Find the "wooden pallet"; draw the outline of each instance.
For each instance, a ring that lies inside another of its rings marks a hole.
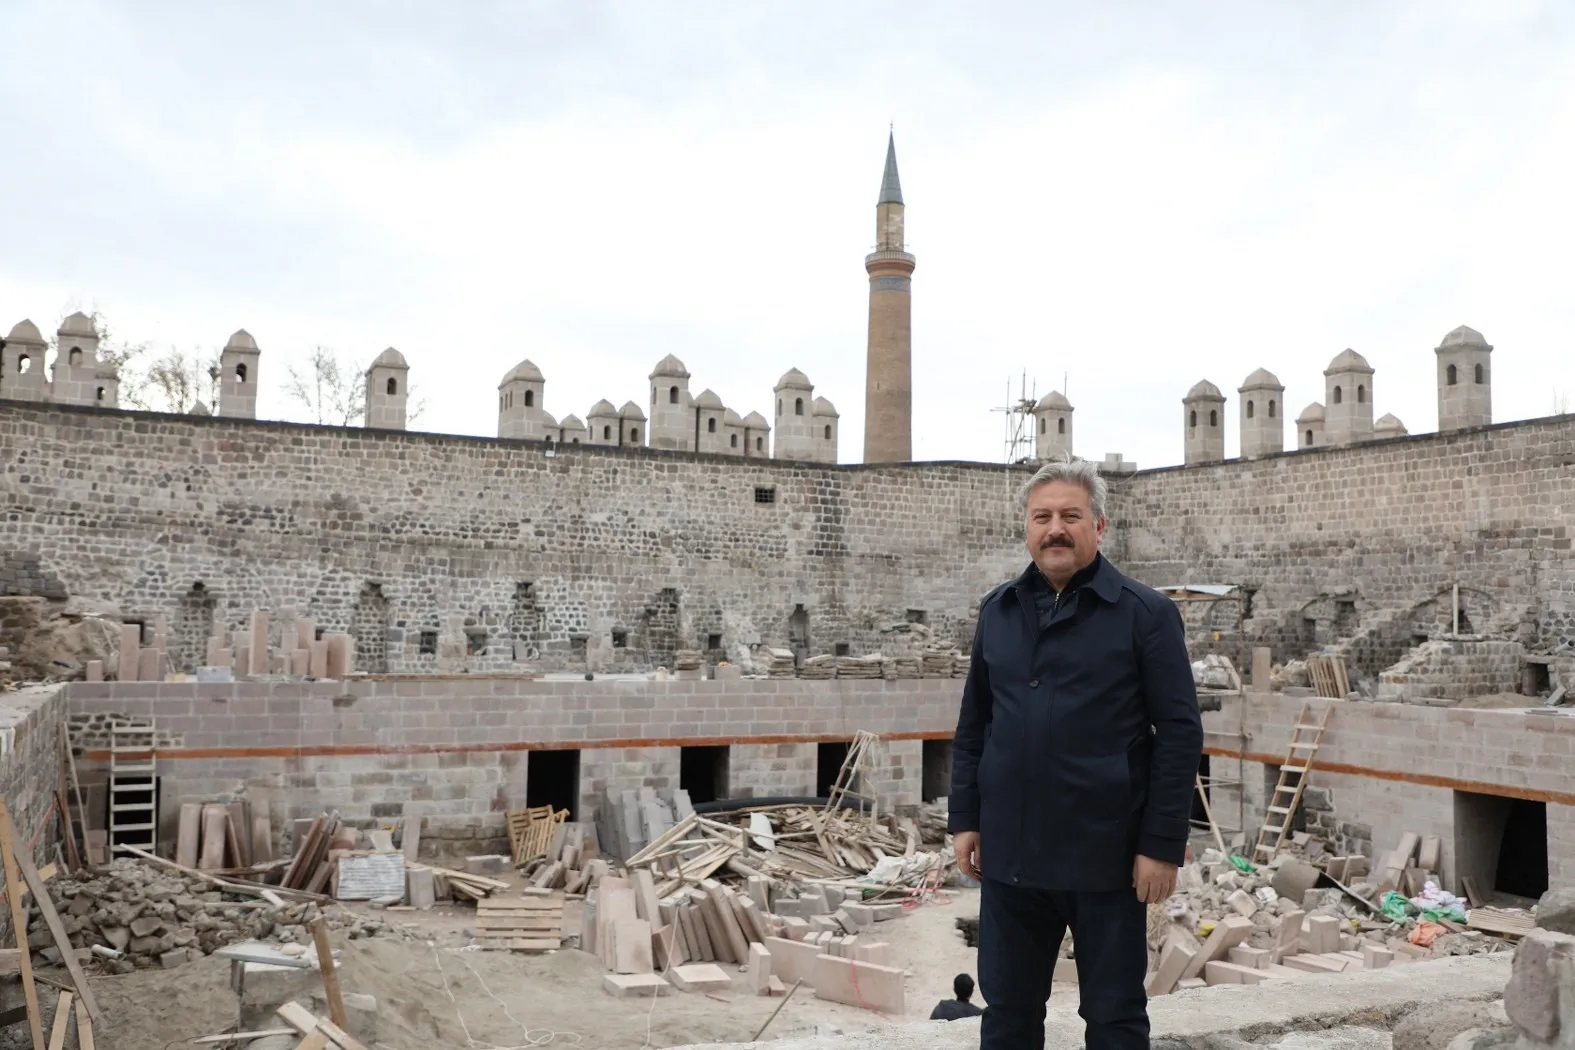
[[[1530,913],[1522,911],[1512,911],[1488,907],[1470,909],[1467,924],[1469,928],[1489,933],[1516,938],[1524,936],[1535,928],[1535,920]]]
[[[523,951],[547,951],[561,949],[564,899],[560,893],[549,896],[531,896],[511,899],[489,898],[477,902],[475,937],[478,946],[484,949]]]
[[[551,806],[542,806],[507,812],[506,819],[513,863],[517,867],[523,867],[538,858],[546,857],[550,851],[558,826],[567,820],[569,813],[567,809],[554,812]]]
[[[1309,722],[1309,701],[1304,701],[1297,716],[1275,789],[1269,798],[1264,822],[1259,832],[1252,861],[1257,864],[1267,864],[1279,852],[1288,836],[1294,815],[1299,804],[1334,705],[1324,704],[1318,723]]]
[[[1306,664],[1315,692],[1322,697],[1344,699],[1351,691],[1344,656],[1337,654],[1316,654],[1308,656]]]

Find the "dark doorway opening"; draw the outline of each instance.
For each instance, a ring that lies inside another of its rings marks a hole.
[[[1515,798],[1510,803],[1505,823],[1496,876],[1495,888],[1501,892],[1529,898],[1539,898],[1549,889],[1546,803]]]
[[[693,746],[680,748],[680,788],[688,793],[691,803],[699,804],[729,798],[729,747],[725,745],[715,746]]]
[[[1454,873],[1459,891],[1462,879],[1471,878],[1479,891],[1504,893],[1537,899],[1548,887],[1546,803],[1459,791],[1455,793]]]
[[[576,749],[530,751],[527,761],[526,807],[551,806],[556,810],[568,809],[570,822],[576,820],[578,812],[580,769],[580,751]]]
[[[949,796],[952,762],[952,740],[948,739],[922,740],[922,801],[928,803]]]
[[[796,664],[801,664],[810,654],[809,616],[803,605],[798,603],[789,618],[789,647],[794,651]]]
[[[846,759],[850,745],[848,741],[820,742],[817,747],[816,796],[823,798],[828,796],[835,785],[843,764]]]

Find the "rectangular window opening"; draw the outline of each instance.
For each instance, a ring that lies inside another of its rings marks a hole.
[[[756,486],[754,489],[754,502],[757,504],[775,504],[777,500],[777,494],[775,486]]]
[[[422,630],[419,634],[419,655],[436,655],[438,642],[438,632],[434,630]]]

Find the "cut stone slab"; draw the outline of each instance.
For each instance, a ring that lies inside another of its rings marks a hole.
[[[814,979],[815,997],[900,1016],[905,1010],[905,970],[859,962],[830,955],[821,955],[815,960]]]
[[[696,963],[675,967],[669,972],[673,985],[681,990],[691,992],[705,992],[729,990],[732,986],[732,982],[727,973],[713,963]]]
[[[1182,973],[1182,979],[1200,976],[1206,963],[1223,957],[1229,950],[1245,941],[1253,932],[1254,926],[1251,920],[1240,916],[1228,916],[1216,925]]]
[[[1537,927],[1560,933],[1575,935],[1575,888],[1558,888],[1548,890],[1540,899],[1536,907],[1535,922]]]
[[[617,997],[648,997],[668,994],[671,987],[667,981],[657,974],[605,974],[603,982],[604,991]]]

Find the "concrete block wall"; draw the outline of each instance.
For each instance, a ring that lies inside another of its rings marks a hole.
[[[525,805],[530,763],[545,748],[579,749],[579,820],[592,821],[603,790],[679,787],[681,747],[728,745],[731,784],[749,784],[755,795],[813,793],[819,741],[851,740],[857,728],[896,738],[885,742],[897,757],[882,766],[882,789],[906,806],[921,794],[920,734],[951,735],[961,680],[846,681],[539,680],[461,676],[451,678],[257,683],[75,683],[65,688],[74,717],[113,713],[152,720],[174,743],[158,757],[163,781],[161,835],[174,835],[181,803],[243,792],[272,817],[276,830],[330,807],[354,823],[423,817],[425,837],[487,844],[503,836],[503,811]],[[104,754],[87,750],[83,776],[100,775]]]
[[[764,744],[738,743],[730,747],[730,785],[734,796],[768,797],[775,796],[811,796],[815,794],[817,769],[817,745],[813,743],[785,742]]]
[[[1457,842],[1472,853],[1476,829],[1457,822],[1457,801],[1484,795],[1544,802],[1547,810],[1550,885],[1575,885],[1575,793],[1567,776],[1575,750],[1575,716],[1538,709],[1473,709],[1311,698],[1310,719],[1326,705],[1335,706],[1309,784],[1328,790],[1338,823],[1355,825],[1346,833],[1357,840],[1370,829],[1372,848],[1378,855],[1393,847],[1404,832],[1439,835],[1443,842],[1443,874],[1453,890],[1458,873]],[[1243,780],[1248,798],[1250,838],[1262,823],[1265,785],[1273,782],[1267,768],[1281,763],[1304,698],[1250,692],[1244,700],[1226,697],[1219,712],[1205,713],[1216,777],[1235,767],[1234,745],[1221,746],[1242,719],[1247,739]],[[1479,871],[1481,860],[1468,855],[1465,860]]]

